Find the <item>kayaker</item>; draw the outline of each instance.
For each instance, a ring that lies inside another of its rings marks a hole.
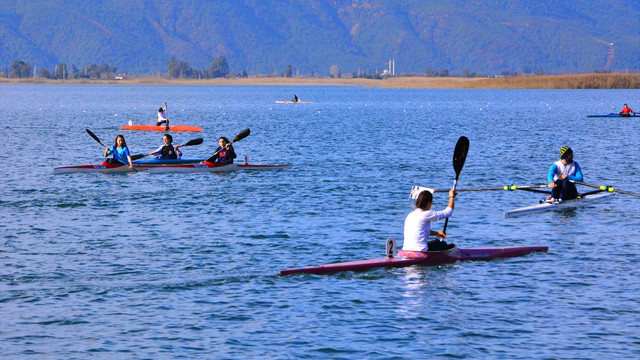
[[[443,210],[439,211],[431,210],[433,196],[430,191],[422,191],[417,197],[414,210],[406,216],[404,227],[404,233],[403,250],[408,251],[420,251],[418,252],[446,250],[450,247],[446,242],[440,239],[446,238],[446,234],[441,231],[431,230],[431,222],[448,218],[453,214],[455,193],[452,187],[449,192],[449,199],[447,207]],[[435,240],[429,241],[429,236],[436,236],[440,238]]]
[[[570,181],[571,180],[583,182],[583,175],[580,166],[574,159],[574,155],[572,150],[569,146],[564,146],[559,150],[560,160],[552,164],[548,172],[548,185],[552,190],[552,196],[546,201],[555,202],[562,200],[569,200],[577,198],[578,193],[575,184]]]
[[[628,107],[627,104],[624,104],[623,108],[619,113],[619,115],[628,116],[632,114],[633,112],[633,110]]]
[[[231,143],[226,137],[220,137],[218,142],[220,146],[216,150],[213,156],[212,156],[203,162],[211,164],[216,163],[225,164],[229,164],[233,163],[233,161],[237,156]]]
[[[167,102],[164,102],[165,107],[160,107],[158,111],[158,118],[156,126],[160,126],[163,124],[169,125],[167,116],[166,115],[166,110]]]
[[[132,159],[130,153],[129,149],[126,144],[124,136],[119,133],[116,137],[114,147],[105,147],[104,157],[107,157],[112,154],[113,158],[106,159],[105,162],[111,164],[119,164],[124,165],[129,164],[129,168],[133,169]]]
[[[155,155],[159,159],[179,159],[182,155],[179,149],[182,145],[174,146],[172,144],[172,135],[166,133],[163,137],[164,145],[151,152],[147,154],[148,156]]]
[[[292,101],[295,102],[299,102],[299,100],[296,94],[294,94],[293,99]]]

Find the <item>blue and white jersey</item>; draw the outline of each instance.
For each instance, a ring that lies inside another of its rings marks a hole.
[[[564,164],[561,159],[552,165],[549,170],[548,175],[548,183],[553,182],[559,179],[562,175],[566,175],[569,180],[579,181],[583,181],[583,176],[579,164],[575,161],[568,164]]]

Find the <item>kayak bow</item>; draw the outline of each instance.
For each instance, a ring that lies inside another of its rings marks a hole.
[[[274,170],[287,168],[293,166],[289,164],[267,165],[245,164],[225,164],[215,163],[211,165],[205,164],[166,165],[168,166],[149,167],[149,171],[154,174],[161,173],[187,173],[210,172],[227,172],[241,170]]]

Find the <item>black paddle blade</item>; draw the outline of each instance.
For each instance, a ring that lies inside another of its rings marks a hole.
[[[184,144],[183,146],[191,146],[198,145],[203,143],[203,138],[196,138],[198,139],[193,139]]]
[[[104,146],[98,137],[92,132],[88,129],[85,129],[86,132],[97,142],[101,145]]]
[[[466,136],[461,136],[458,140],[454,151],[453,160],[453,166],[456,174],[456,178],[458,177],[464,165],[469,148],[469,140]]]
[[[250,135],[250,129],[248,128],[239,133],[234,137],[233,142],[236,142],[245,138]]]
[[[147,156],[146,154],[139,154],[135,155],[132,155],[131,157],[132,161],[133,161],[143,158]]]

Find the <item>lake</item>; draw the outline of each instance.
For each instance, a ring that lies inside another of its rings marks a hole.
[[[448,241],[463,247],[549,245],[549,252],[508,259],[319,276],[314,275],[278,276],[281,269],[384,256],[385,239],[394,237],[402,246],[403,222],[413,205],[408,195],[413,184],[446,190],[453,182],[452,152],[459,136],[468,136],[471,146],[457,186],[464,188],[543,184],[561,146],[571,146],[588,182],[640,193],[640,122],[634,118],[589,118],[585,115],[618,112],[624,103],[640,112],[640,90],[516,90],[390,89],[326,86],[226,86],[0,85],[0,169],[0,353],[4,359],[247,359],[414,359],[418,358],[495,359],[627,359],[640,357],[640,199],[620,194],[586,206],[505,219],[502,211],[537,203],[545,194],[515,191],[460,192],[447,227]],[[122,132],[133,154],[150,152],[162,144],[162,132],[120,131],[121,124],[155,124],[157,109],[167,100],[170,123],[202,126],[202,133],[173,133],[175,145],[203,136],[203,145],[182,148],[186,158],[205,158],[214,153],[219,136],[231,137],[248,127],[252,135],[234,144],[238,156],[257,164],[293,164],[291,168],[279,171],[181,174],[52,174],[55,166],[101,163],[104,148],[84,132],[89,128],[107,146]],[[294,93],[309,104],[278,104],[274,101],[292,99]],[[434,208],[445,208],[447,195],[435,193]]]

